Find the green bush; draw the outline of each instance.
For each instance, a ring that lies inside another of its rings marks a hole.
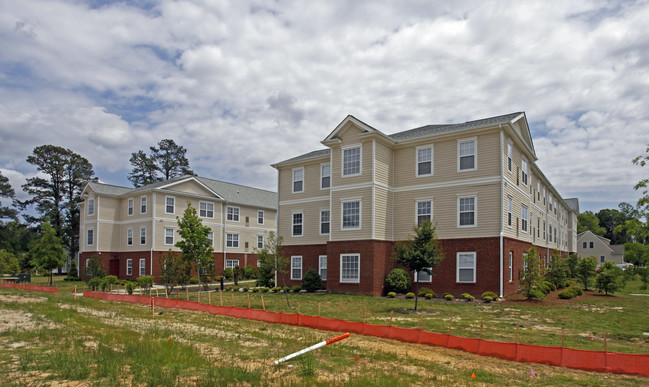
[[[277,286],[275,287],[274,287],[271,289],[272,291],[277,293],[278,292],[283,291],[283,288],[278,286]]]
[[[132,295],[133,293],[133,282],[128,281],[126,284],[126,290],[129,295]]]
[[[484,292],[481,296],[482,299],[487,302],[491,302],[498,299],[498,296],[493,292],[487,291],[489,292]],[[490,299],[487,299],[488,298]]]
[[[247,287],[243,287],[243,291],[245,292],[249,292],[250,289]]]
[[[395,298],[397,294],[398,293],[392,292],[388,292],[387,297],[391,298]]]
[[[189,283],[194,285],[199,283],[199,279],[195,276],[191,276],[189,282]]]
[[[206,276],[205,278],[205,282],[210,283],[212,282],[212,278],[210,276]]]
[[[541,300],[541,299],[545,298],[546,294],[541,289],[537,288],[533,288],[528,291],[528,298],[531,299],[537,299]]]
[[[415,298],[415,294],[411,292],[408,292],[405,297],[407,298],[405,299],[413,299]]]
[[[575,290],[579,296],[583,295],[583,289],[581,287],[577,286],[573,288],[575,289]]]
[[[437,297],[437,296],[433,290],[428,288],[423,288],[419,290],[418,295],[421,297],[425,297],[429,294],[433,295],[429,298],[432,298]]]
[[[248,279],[252,279],[256,278],[257,268],[252,265],[247,265],[244,269],[244,278]]]
[[[251,289],[253,293],[256,293],[260,291],[260,288],[256,287],[255,287]]]
[[[110,290],[111,286],[117,283],[118,279],[117,277],[113,275],[109,275],[101,279],[101,291]]]
[[[234,275],[233,269],[231,268],[225,268],[223,275],[227,281],[231,281],[233,279]]]
[[[547,281],[543,281],[543,283],[549,290],[550,291],[555,291],[557,290],[557,286],[552,282],[545,280]]]
[[[101,284],[101,278],[99,277],[92,277],[88,282],[88,287],[93,291],[97,290],[100,288]]]
[[[386,289],[389,291],[393,291],[398,293],[402,293],[406,291],[410,287],[411,283],[410,275],[404,270],[399,268],[395,268],[388,275],[385,280]]]
[[[153,286],[153,283],[154,277],[150,275],[145,275],[147,276],[141,276],[136,279],[136,281],[137,285],[146,290],[147,289]]]
[[[455,298],[454,297],[452,294],[448,293],[444,293],[443,298],[444,298],[449,301],[451,301]]]
[[[271,289],[268,287],[262,287],[261,290],[261,292],[265,293],[269,291]]]
[[[434,298],[435,294],[433,293],[427,293],[426,295],[425,293],[425,298],[430,300],[430,299]]]
[[[578,293],[577,289],[582,290],[579,288],[573,287],[565,289],[558,294],[558,297],[562,299],[570,299],[575,297],[579,294]]]
[[[291,291],[294,293],[299,293],[302,289],[302,287],[298,285],[291,287]]]
[[[475,297],[467,293],[463,293],[461,297],[467,301],[474,301],[475,299]]]
[[[289,292],[291,289],[290,287],[286,286],[281,289],[285,292]]]
[[[550,292],[550,288],[547,286],[547,282],[546,281],[542,281],[540,282],[539,282],[537,287],[536,289],[545,295],[546,295]]]
[[[313,269],[309,269],[305,274],[302,280],[302,288],[309,292],[314,292],[322,288],[322,281],[320,276],[317,271]]]
[[[225,287],[225,290],[230,292],[239,291],[239,286],[234,285],[230,285],[230,286]]]

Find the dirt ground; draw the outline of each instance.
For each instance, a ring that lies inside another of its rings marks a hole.
[[[557,296],[564,289],[560,289],[549,293],[543,300],[528,300],[521,294],[514,294],[506,296],[504,301],[499,301],[499,304],[505,305],[528,306],[547,306],[568,305],[576,302],[580,302],[592,299],[599,299],[603,298],[612,299],[623,300],[622,298],[610,295],[606,295],[590,290],[584,291],[583,295],[575,297],[571,299],[562,299]]]

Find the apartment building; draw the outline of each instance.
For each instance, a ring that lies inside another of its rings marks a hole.
[[[395,241],[409,239],[414,225],[427,218],[435,225],[445,256],[440,265],[433,269],[433,276],[417,272],[413,279],[438,293],[450,292],[458,296],[465,292],[478,296],[485,291],[493,291],[502,296],[518,291],[523,254],[534,244],[543,262],[547,262],[553,248],[565,253],[576,251],[577,199],[564,200],[536,164],[537,159],[525,113],[519,112],[457,124],[428,125],[388,135],[352,116],[347,116],[322,142],[324,148],[274,164],[279,174],[278,234],[284,239],[285,253],[291,259],[291,280],[297,284],[308,269],[315,269],[321,274],[329,291],[377,295],[384,294],[384,278],[396,265],[392,254]]]
[[[278,193],[196,176],[184,176],[136,188],[130,188],[91,182],[84,188],[80,220],[80,271],[86,267],[88,258],[94,255],[100,257],[107,273],[123,279],[134,279],[143,275],[152,275],[158,278],[160,274],[160,257],[170,251],[180,251],[174,246],[179,239],[177,217],[182,217],[189,203],[195,208],[204,225],[210,227],[216,271],[220,273],[227,267],[257,265],[257,259],[253,252],[255,248],[261,248],[268,233],[276,230]]]

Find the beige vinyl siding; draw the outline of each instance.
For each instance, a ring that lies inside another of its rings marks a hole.
[[[98,225],[88,226],[95,228],[95,236],[94,236],[96,248],[90,248],[90,250],[105,251],[119,251],[118,248],[121,242],[120,227],[117,225],[103,223],[99,223]]]
[[[379,187],[375,187],[375,219],[374,223],[375,231],[375,239],[393,240],[392,231],[392,199],[393,193],[386,189]]]
[[[188,181],[181,183],[172,185],[168,187],[169,190],[189,193],[198,195],[207,196],[213,196],[214,194],[200,185],[193,181]]]
[[[138,222],[122,224],[117,227],[119,230],[119,243],[117,251],[122,251],[126,252],[133,251],[150,250],[151,246],[151,221],[147,222]],[[147,227],[147,240],[145,245],[140,245],[140,227]],[[130,247],[127,243],[127,230],[132,228],[133,232],[133,243]]]
[[[226,247],[225,249],[226,253],[253,253],[257,245],[257,235],[265,235],[265,238],[267,238],[267,230],[257,230],[250,228],[230,227],[226,227],[225,233],[232,233],[239,234],[239,248],[234,248]],[[248,243],[248,247],[246,249],[246,243]]]
[[[357,184],[367,182],[371,182],[372,178],[372,140],[366,140],[358,143],[343,143],[342,147],[336,146],[331,148],[332,156],[331,174],[333,187],[337,187],[345,185]],[[357,145],[361,145],[361,175],[342,177],[342,167],[343,149],[354,146]]]
[[[99,219],[104,220],[122,220],[119,213],[120,203],[120,199],[115,197],[101,196],[96,200],[95,205],[99,211],[97,211]],[[97,207],[97,203],[100,205]]]
[[[320,168],[321,164],[329,162],[329,157],[323,157],[315,159],[309,160],[303,164],[298,164],[280,167],[278,171],[279,175],[279,201],[300,199],[313,197],[328,196],[328,189],[321,189],[321,172]],[[304,175],[303,192],[293,193],[293,169],[304,168]]]
[[[284,245],[294,245],[323,244],[329,240],[329,235],[320,235],[320,210],[329,208],[329,200],[320,200],[311,202],[286,205],[281,205],[279,215],[280,217],[278,234],[284,239]],[[303,235],[300,237],[292,237],[292,221],[294,212],[303,212]],[[333,231],[333,224],[330,220],[330,231]]]
[[[392,186],[392,176],[393,150],[387,145],[379,141],[375,141],[375,183],[387,186]]]
[[[355,240],[370,239],[372,227],[372,187],[354,189],[337,191],[332,191],[331,214],[331,240],[339,241],[340,240]],[[361,230],[341,230],[342,208],[342,201],[347,201],[351,199],[356,200],[361,199]]]
[[[499,132],[495,131],[477,135],[466,134],[448,139],[435,141],[431,139],[406,147],[396,149],[394,156],[394,170],[395,187],[405,187],[425,184],[456,181],[456,180],[495,177],[499,176],[500,161],[496,150],[499,146],[500,137]],[[473,171],[458,172],[458,140],[475,138],[477,142],[477,169]],[[428,145],[433,144],[433,176],[416,177],[416,147],[420,145]]]
[[[526,191],[522,191],[513,187],[509,181],[504,187],[503,206],[503,232],[506,237],[514,238],[532,243],[535,239],[530,233],[530,226],[536,231],[536,219],[540,212],[534,207],[530,200],[529,196],[526,195]],[[530,212],[533,216],[533,221],[528,223],[528,228],[526,232],[522,231],[521,226],[522,204],[528,207],[528,220]],[[512,197],[512,225],[510,228],[507,224],[508,206],[508,198]]]
[[[415,224],[416,204],[417,200],[433,199],[433,223],[437,228],[438,237],[444,239],[499,236],[500,221],[499,214],[500,208],[497,204],[500,196],[500,186],[497,182],[479,185],[446,187],[429,190],[409,190],[395,193],[394,217],[395,221],[395,239],[400,240],[407,239],[412,233],[412,229]],[[477,196],[476,227],[458,227],[458,196],[472,196]]]

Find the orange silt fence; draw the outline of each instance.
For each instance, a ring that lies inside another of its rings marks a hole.
[[[37,291],[49,293],[58,293],[58,289],[56,288],[40,286],[29,285],[7,284],[0,284],[0,287],[5,288],[9,288],[20,289],[24,290]]]
[[[290,313],[281,313],[247,308],[209,305],[191,301],[157,298],[155,306],[208,312],[212,314],[265,322],[299,326],[322,330],[354,333],[412,343],[432,345],[456,349],[484,356],[490,356],[512,361],[537,363],[591,371],[644,375],[649,377],[649,355],[626,354],[598,351],[578,350],[574,349],[499,342],[473,338],[465,338],[442,333],[429,332],[424,330],[378,325]],[[90,292],[86,290],[84,296],[92,298],[143,304],[149,305],[151,298],[147,296],[109,294]]]

